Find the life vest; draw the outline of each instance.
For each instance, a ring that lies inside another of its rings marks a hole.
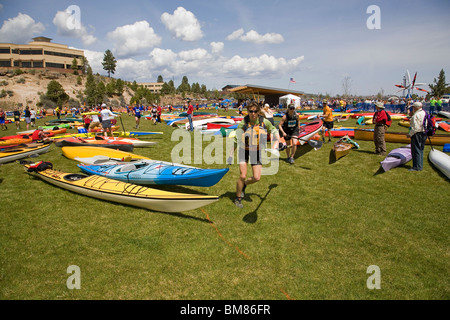
[[[244,117],[244,125],[242,128],[243,131],[242,136],[242,140],[244,143],[245,150],[260,150],[260,142],[267,142],[267,131],[263,116],[259,116],[259,124],[251,127],[249,117],[248,115]]]

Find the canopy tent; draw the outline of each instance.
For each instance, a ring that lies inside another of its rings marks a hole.
[[[296,108],[300,108],[301,106],[301,98],[298,96],[291,94],[286,94],[288,95],[281,96],[279,99],[279,104],[282,104],[283,106],[284,107],[288,107],[286,106],[293,103]]]

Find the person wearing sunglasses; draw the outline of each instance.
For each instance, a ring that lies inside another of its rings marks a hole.
[[[243,208],[242,201],[245,195],[245,190],[248,185],[256,183],[260,181],[262,170],[261,151],[266,149],[268,131],[270,132],[273,149],[277,149],[279,144],[279,136],[277,128],[261,114],[261,106],[256,102],[250,102],[247,106],[248,115],[239,123],[236,132],[238,155],[238,159],[240,174],[236,187],[236,198],[234,203],[238,208]],[[247,179],[247,171],[248,163],[251,163],[253,176]]]

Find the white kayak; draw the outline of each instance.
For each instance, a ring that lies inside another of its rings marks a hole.
[[[429,159],[432,164],[439,170],[449,179],[450,179],[450,156],[445,153],[438,150],[434,148],[433,147],[429,154]]]

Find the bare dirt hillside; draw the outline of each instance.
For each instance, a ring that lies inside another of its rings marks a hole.
[[[62,73],[47,71],[30,71],[18,74],[12,70],[0,70],[0,106],[7,110],[11,109],[15,106],[23,107],[27,106],[34,107],[40,100],[40,95],[47,93],[47,86],[50,81],[55,80],[59,82],[63,87],[66,93],[72,98],[79,101],[79,94],[83,95],[85,87],[86,76],[81,76],[81,85],[76,83],[78,76],[70,73]],[[129,102],[132,94],[132,90],[125,90],[124,95],[124,100]],[[109,79],[104,77],[103,81],[106,83]]]
[[[37,70],[25,71],[19,75],[17,70],[6,69],[0,69],[0,108],[7,110],[12,110],[16,105],[21,109],[27,106],[33,109],[40,100],[40,95],[45,94],[47,90],[48,83],[53,80],[58,81],[62,86],[68,95],[75,100],[80,101],[80,97],[84,95],[86,76],[81,74],[81,84],[77,84],[78,76],[71,73],[62,73],[50,71],[35,71]],[[175,96],[163,96],[159,102],[162,106],[170,105],[182,105],[185,99],[180,95]],[[130,88],[125,86],[123,98],[116,96],[109,99],[116,100],[114,105],[123,105],[119,101],[124,101],[128,105],[134,93]],[[186,98],[191,99],[193,103],[207,103],[216,102],[216,100],[199,100],[187,94]],[[98,76],[106,84],[111,80],[106,77]]]

